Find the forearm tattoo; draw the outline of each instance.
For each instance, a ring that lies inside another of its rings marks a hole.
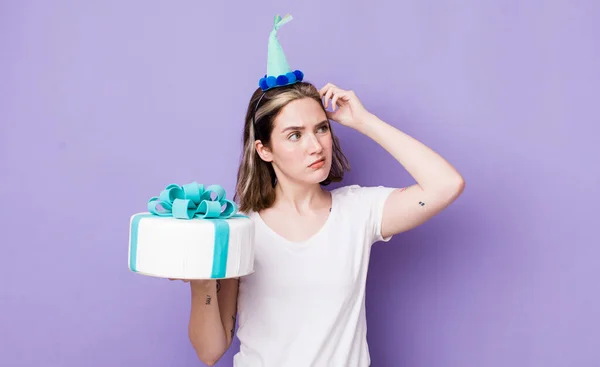
[[[220,280],[216,280],[216,290],[217,294],[219,292],[221,287],[221,283]],[[210,305],[211,303],[211,296],[207,294],[205,302],[206,305]]]

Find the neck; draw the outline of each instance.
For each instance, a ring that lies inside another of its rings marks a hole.
[[[330,207],[329,196],[330,194],[325,190],[321,188],[320,184],[310,184],[310,185],[287,181],[278,181],[278,182],[275,188],[276,194],[275,205],[285,207],[298,213],[298,214],[302,214],[320,209],[324,206]]]

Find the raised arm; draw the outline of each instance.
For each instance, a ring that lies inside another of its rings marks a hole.
[[[420,142],[392,126],[382,121],[374,115],[369,115],[358,128],[359,131],[370,137],[378,143],[396,159],[411,175],[418,182],[406,188],[398,189],[392,192],[385,203],[381,227],[381,235],[385,237],[409,230],[422,224],[440,212],[457,199],[464,189],[465,183],[461,175],[441,156]]]
[[[386,123],[365,109],[353,91],[343,90],[332,84],[328,84],[319,91],[324,100],[324,107],[331,105],[332,111],[327,112],[328,118],[336,121],[343,125],[353,128],[374,140],[396,159],[418,183],[406,188],[395,190],[388,198],[384,206],[381,235],[385,237],[409,230],[423,223],[440,212],[455,200],[463,192],[465,185],[464,180],[454,167],[442,157],[427,146],[394,127]]]
[[[190,340],[199,359],[204,363],[210,366],[214,365],[223,355],[232,343],[234,333],[237,307],[238,287],[239,279],[222,279],[224,280],[190,281],[192,305],[188,331]]]

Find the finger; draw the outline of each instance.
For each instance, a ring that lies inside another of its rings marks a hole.
[[[333,87],[336,87],[333,84],[329,83],[328,83],[322,87],[319,91],[320,97],[322,98],[327,91]]]
[[[320,95],[325,108],[327,108],[327,104],[328,102],[326,96],[330,89],[328,86],[326,86],[320,91]]]
[[[347,101],[348,97],[347,92],[338,89],[336,92],[332,101],[332,106],[334,110],[338,107],[340,107]]]
[[[322,99],[324,95],[329,88],[329,84],[324,85],[319,91],[319,94]]]
[[[338,99],[340,98],[340,94],[338,93],[337,93],[333,96],[332,101],[332,111],[335,111],[337,107]]]
[[[335,103],[338,107],[340,107],[344,105],[350,101],[350,96],[348,92],[346,91],[341,91],[337,93]]]
[[[336,91],[335,88],[331,88],[326,92],[325,97],[325,108],[327,108],[329,104],[329,101],[332,97]]]
[[[319,91],[319,94],[322,99],[325,93],[328,89],[329,88],[329,84],[324,85]]]

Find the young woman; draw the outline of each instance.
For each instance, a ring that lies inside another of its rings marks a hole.
[[[255,273],[241,278],[218,281],[191,281],[192,307],[189,325],[189,336],[199,358],[208,365],[216,364],[232,343],[237,314],[239,318],[238,337],[241,343],[240,351],[234,357],[235,367],[278,367],[301,366],[365,367],[371,365],[366,336],[365,287],[371,245],[377,241],[389,241],[392,236],[420,225],[444,209],[460,195],[465,185],[462,177],[448,162],[426,146],[383,121],[365,109],[354,92],[329,84],[318,90],[309,83],[299,82],[265,91],[258,88],[251,99],[245,121],[243,157],[239,168],[236,195],[241,210],[255,220]],[[348,164],[332,131],[331,120],[354,129],[377,142],[399,162],[397,169],[404,167],[416,181],[414,185],[404,188],[346,186],[329,191],[324,188],[331,182],[341,181]]]

